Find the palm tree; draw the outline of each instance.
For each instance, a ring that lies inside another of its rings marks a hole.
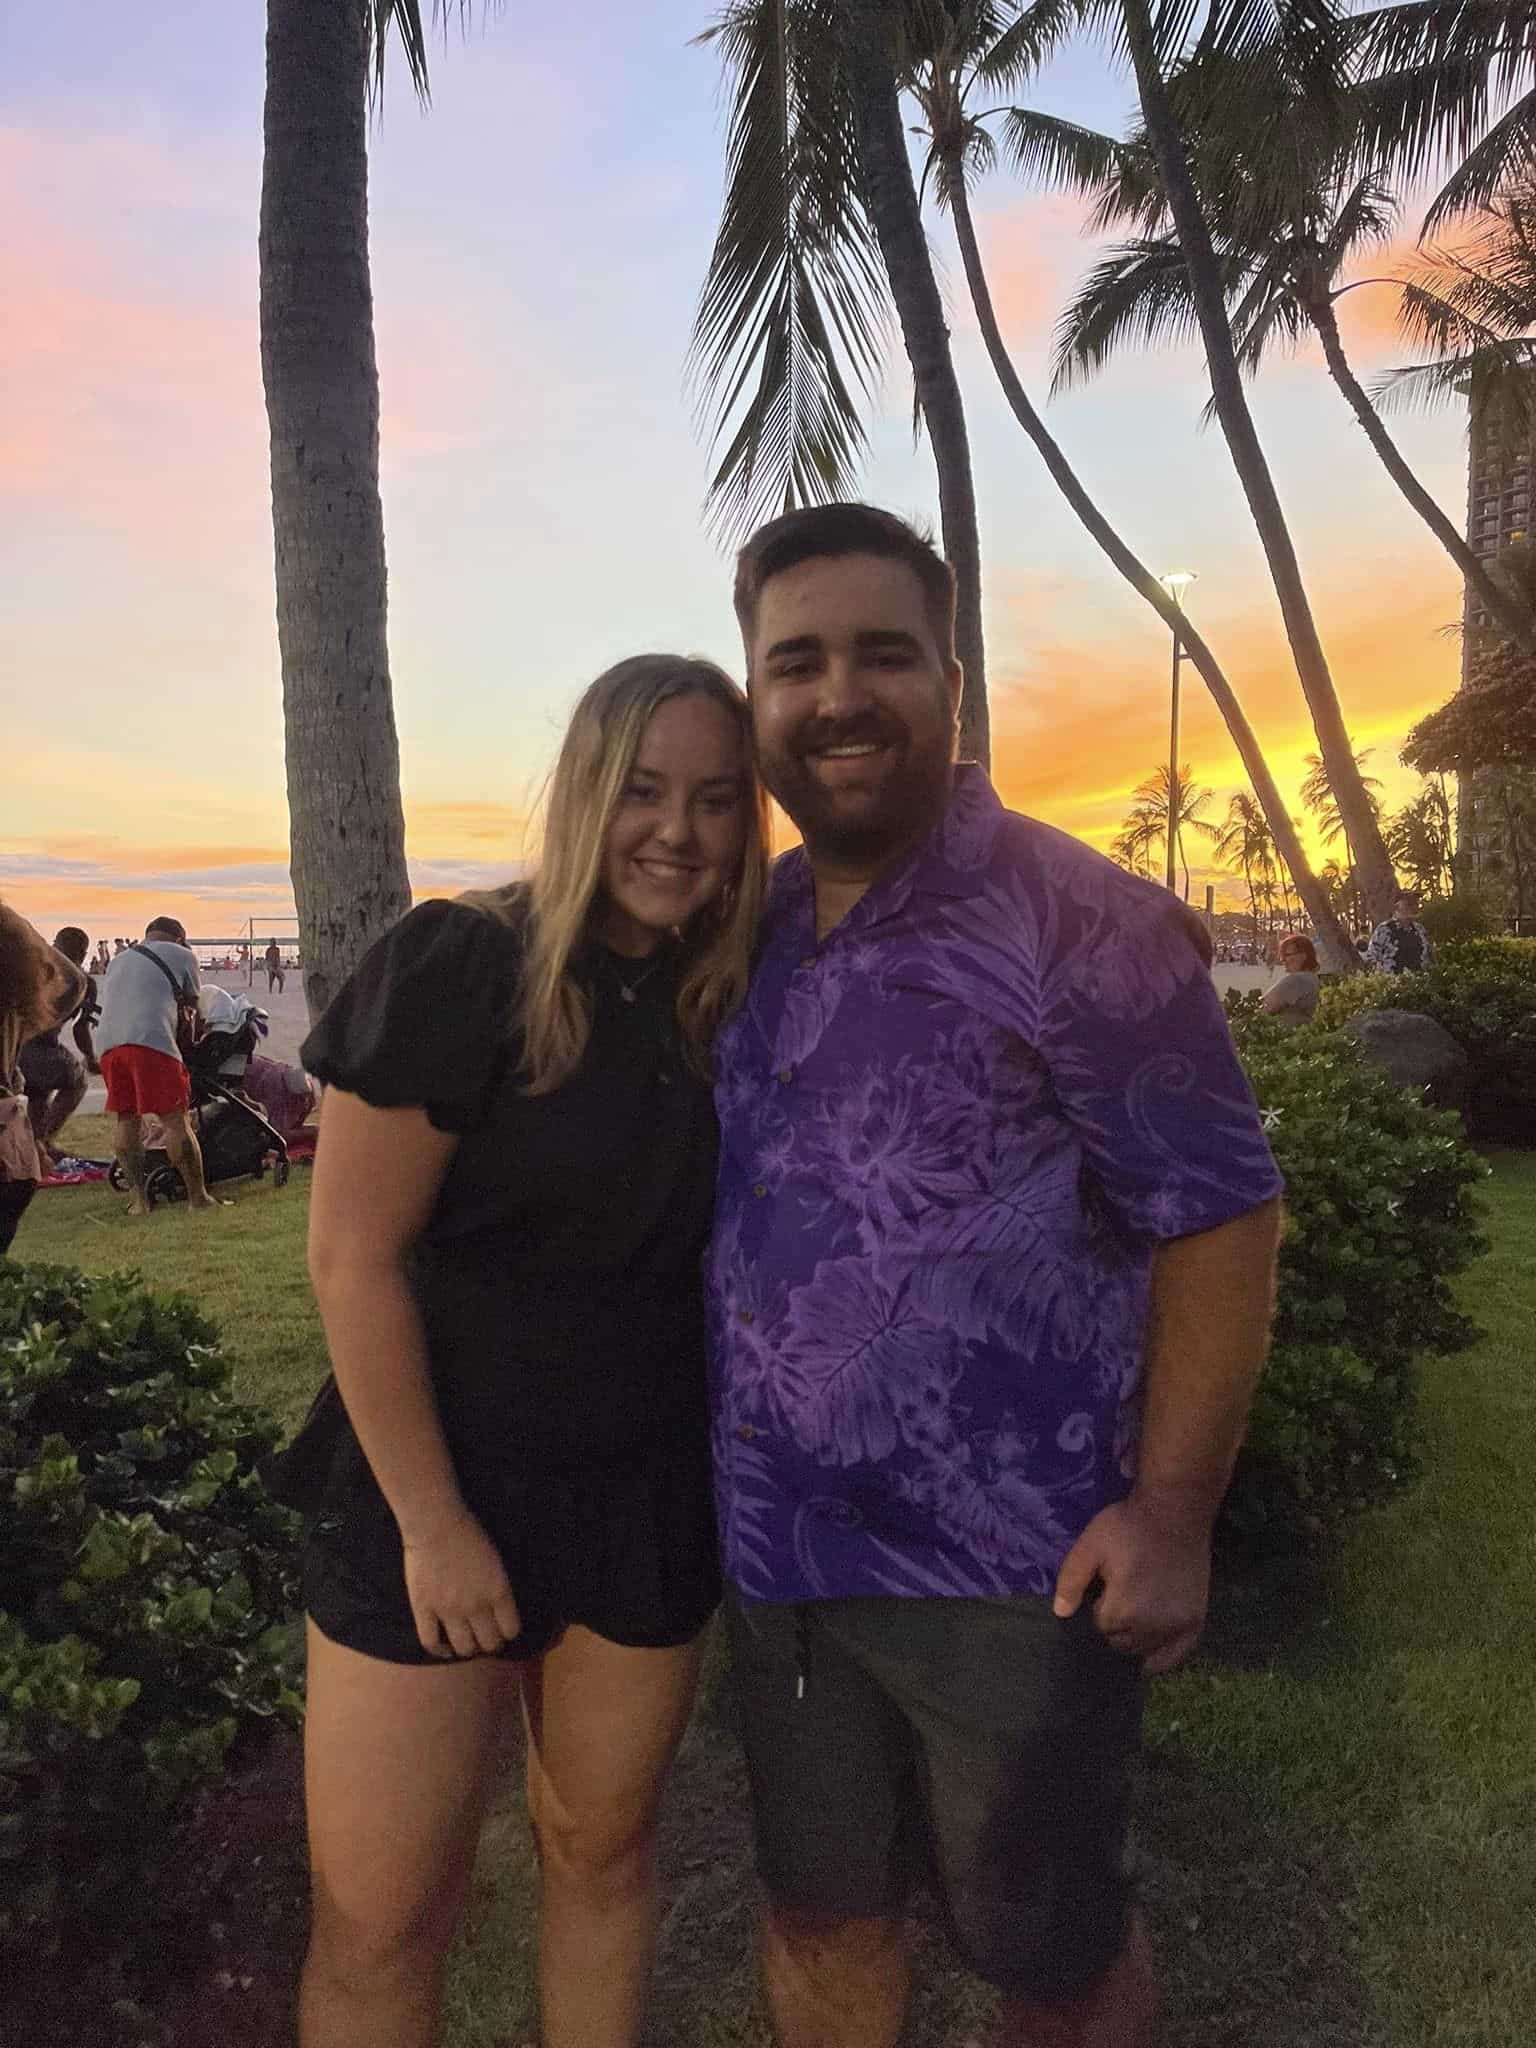
[[[386,570],[378,466],[378,394],[367,239],[367,121],[370,75],[378,76],[388,33],[398,29],[412,78],[425,89],[425,48],[418,0],[268,0],[260,252],[261,357],[270,431],[278,637],[282,669],[292,872],[310,1014],[325,1006],[366,945],[401,916],[411,902],[386,633]]]
[[[1445,788],[1438,780],[1428,779],[1418,795],[1388,821],[1387,842],[1396,864],[1422,895],[1437,897],[1450,894],[1454,852],[1450,806]]]
[[[1394,483],[1510,638],[1536,653],[1536,614],[1496,578],[1409,465],[1347,359],[1338,323],[1337,301],[1363,286],[1387,286],[1403,294],[1406,279],[1343,279],[1360,252],[1388,241],[1397,220],[1397,201],[1376,173],[1355,177],[1350,167],[1356,132],[1350,96],[1319,95],[1310,66],[1292,64],[1281,48],[1255,81],[1255,67],[1211,52],[1191,63],[1179,80],[1178,102],[1200,110],[1205,125],[1188,134],[1191,166],[1211,227],[1241,367],[1251,374],[1275,346],[1294,346],[1308,330],[1320,343],[1329,374]],[[1110,181],[1099,183],[1099,222],[1134,222],[1142,231],[1097,262],[1058,330],[1057,385],[1096,371],[1119,344],[1185,336],[1196,328],[1196,309],[1184,255],[1142,137],[1123,152]],[[1413,306],[1419,320],[1428,318],[1432,295],[1421,285]],[[1234,162],[1245,168],[1257,160],[1266,166],[1265,177],[1233,176]]]
[[[1359,781],[1348,730],[1310,605],[1288,525],[1252,418],[1226,307],[1223,275],[1163,67],[1175,53],[1160,47],[1149,0],[1118,0],[1114,13],[1134,72],[1148,147],[1187,268],[1197,323],[1205,349],[1214,405],[1263,547],[1329,779],[1351,835],[1365,894],[1373,915],[1387,916],[1396,885],[1380,828]],[[1256,24],[1272,46],[1279,38],[1273,8],[1260,5],[1210,19],[1252,45]],[[1178,10],[1159,19],[1183,38],[1188,15]],[[1055,5],[1055,0],[1034,0],[1037,6]]]
[[[1456,217],[1484,208],[1536,159],[1536,16],[1522,0],[1451,0],[1446,6],[1411,0],[1357,14],[1342,30],[1354,69],[1370,87],[1361,134],[1361,149],[1389,166],[1394,174],[1412,181],[1442,167],[1448,155],[1461,158],[1427,210],[1424,233],[1431,236]]]
[[[1317,822],[1324,846],[1334,846],[1342,836],[1346,855],[1347,899],[1352,920],[1357,923],[1367,914],[1377,921],[1363,895],[1351,836],[1323,760],[1315,753],[1304,757],[1308,772],[1301,789],[1302,803]],[[1365,772],[1372,749],[1358,750],[1352,757],[1374,821],[1381,817],[1380,780]],[[1394,894],[1397,884],[1394,870]]]
[[[1133,790],[1135,805],[1122,825],[1122,835],[1134,826],[1149,853],[1159,843],[1166,851],[1170,829],[1169,769],[1164,763]],[[1186,832],[1191,830],[1215,841],[1220,829],[1206,821],[1202,815],[1212,801],[1213,791],[1195,785],[1190,768],[1179,767],[1172,817],[1173,844],[1184,871],[1184,901],[1189,900],[1190,874],[1183,847]]]
[[[1002,337],[986,277],[969,203],[969,178],[996,163],[997,147],[982,116],[971,112],[970,97],[977,84],[1006,89],[1036,69],[1071,21],[1071,15],[1025,14],[999,35],[991,11],[982,5],[915,7],[906,52],[907,82],[923,113],[929,148],[927,171],[951,213],[978,324],[1005,398],[1074,514],[1118,572],[1180,639],[1215,700],[1316,928],[1324,952],[1340,971],[1352,971],[1357,957],[1307,862],[1299,837],[1235,692],[1212,651],[1175,600],[1121,537],[1084,486],[1023,386]],[[1125,154],[1114,140],[1029,108],[1001,108],[1004,146],[1017,167],[1088,183],[1103,181]]]
[[[1273,899],[1275,880],[1275,843],[1260,803],[1249,791],[1237,791],[1231,796],[1226,816],[1213,838],[1213,851],[1219,859],[1242,872],[1250,903],[1250,912],[1256,940],[1260,931],[1259,902]]]
[[[1149,881],[1153,879],[1153,854],[1165,833],[1166,805],[1162,819],[1145,803],[1133,807],[1122,821],[1119,831],[1111,846],[1111,858],[1130,872]]]
[[[772,512],[846,495],[865,443],[861,406],[877,382],[885,318],[894,303],[913,375],[917,410],[927,429],[938,476],[943,546],[958,578],[956,647],[966,675],[961,721],[963,750],[985,763],[989,748],[977,517],[964,410],[904,137],[890,10],[875,0],[732,0],[711,31],[734,78],[726,196],[694,333],[690,362],[715,404],[716,439],[730,435],[710,490],[717,519],[733,532]]]

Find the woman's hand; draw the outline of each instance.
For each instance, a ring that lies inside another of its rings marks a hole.
[[[404,1541],[404,1575],[418,1634],[422,1647],[435,1656],[492,1654],[521,1633],[521,1618],[499,1553],[477,1520],[466,1510],[448,1522]]]

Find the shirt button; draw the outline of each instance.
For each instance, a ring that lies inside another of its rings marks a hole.
[[[758,1183],[753,1188],[752,1192],[756,1199],[764,1199],[768,1191],[766,1185],[762,1183]]]
[[[754,1312],[749,1309],[743,1309],[738,1312],[738,1320],[744,1325],[752,1325],[755,1320]]]
[[[738,1427],[736,1434],[740,1441],[751,1443],[759,1433],[754,1426],[746,1423]]]
[[[815,967],[817,963],[816,955],[812,954],[802,958],[799,964],[801,968],[807,970]]]
[[[781,1084],[787,1084],[793,1079],[793,1071],[791,1067],[786,1066],[781,1068],[778,1072],[777,1078]]]

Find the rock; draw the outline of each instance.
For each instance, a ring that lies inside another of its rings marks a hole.
[[[1464,1104],[1467,1058],[1461,1046],[1433,1018],[1414,1012],[1375,1008],[1360,1012],[1345,1022],[1341,1031],[1358,1043],[1365,1058],[1380,1068],[1396,1085],[1423,1093],[1433,1108],[1461,1110]]]

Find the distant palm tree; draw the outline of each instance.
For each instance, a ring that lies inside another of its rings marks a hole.
[[[1213,838],[1213,851],[1220,860],[1242,872],[1248,894],[1255,939],[1260,933],[1260,903],[1272,904],[1275,891],[1276,869],[1275,842],[1261,806],[1249,791],[1236,791],[1230,799],[1226,816]]]
[[[1400,870],[1408,876],[1417,891],[1433,898],[1450,893],[1453,870],[1454,848],[1451,810],[1447,793],[1441,781],[1427,779],[1419,794],[1388,821],[1386,841]]]
[[[1135,841],[1149,852],[1160,843],[1166,855],[1170,828],[1169,774],[1167,764],[1162,764],[1133,791],[1134,806],[1122,824],[1122,835],[1129,831]],[[1181,765],[1178,774],[1176,812],[1172,824],[1176,860],[1182,864],[1184,873],[1184,900],[1189,901],[1190,873],[1184,854],[1184,835],[1191,830],[1213,841],[1220,830],[1205,820],[1202,815],[1213,799],[1212,790],[1195,785],[1190,768]]]

